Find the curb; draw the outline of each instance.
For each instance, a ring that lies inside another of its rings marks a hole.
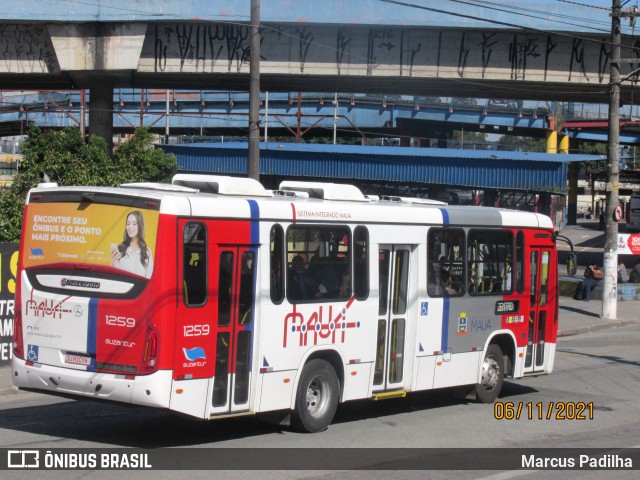
[[[12,387],[0,388],[0,396],[5,396],[23,393],[16,387],[10,386]]]
[[[5,396],[17,394],[20,392],[17,388],[13,386],[11,378],[12,374],[11,367],[11,363],[6,365],[0,365],[0,396]]]
[[[616,320],[605,323],[601,323],[597,324],[571,328],[559,331],[558,332],[557,337],[562,337],[573,336],[591,332],[624,326],[633,324],[640,323],[640,320]]]

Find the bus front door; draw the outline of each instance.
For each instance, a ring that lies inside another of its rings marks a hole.
[[[551,271],[552,267],[551,260],[551,248],[531,247],[529,251],[529,294],[530,298],[528,316],[527,343],[525,358],[524,374],[544,371],[545,363],[545,339],[547,330],[554,327],[548,323],[554,322],[555,300],[549,296],[555,296],[554,290],[549,288],[549,282],[552,274],[556,273]]]
[[[379,306],[376,355],[373,385],[373,392],[402,389],[405,352],[407,321],[407,308],[409,283],[410,247],[397,245],[381,245],[379,251]]]
[[[244,246],[220,246],[218,250],[218,293],[217,324],[215,328],[215,356],[214,379],[210,411],[212,415],[249,410],[249,398],[251,379],[251,358],[252,352],[256,254],[258,250]]]

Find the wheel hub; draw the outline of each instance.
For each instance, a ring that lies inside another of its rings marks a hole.
[[[482,384],[485,389],[490,390],[494,388],[498,383],[499,376],[500,372],[500,366],[496,360],[492,357],[486,357],[483,363],[482,372]]]
[[[327,408],[328,402],[327,392],[328,388],[326,381],[319,377],[315,377],[308,385],[306,395],[306,406],[308,411],[312,416],[317,417],[321,416]]]

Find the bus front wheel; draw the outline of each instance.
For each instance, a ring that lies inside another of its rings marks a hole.
[[[504,358],[501,348],[495,344],[491,344],[488,348],[482,366],[482,370],[480,383],[476,387],[477,399],[484,403],[493,403],[499,394],[503,385],[504,375]]]
[[[300,431],[312,433],[319,432],[326,429],[333,419],[337,409],[339,394],[339,382],[334,369],[327,361],[320,359],[315,359],[308,362],[303,369],[296,394],[295,408],[293,412],[294,427]]]

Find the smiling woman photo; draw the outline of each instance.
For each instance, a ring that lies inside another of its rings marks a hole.
[[[128,213],[122,243],[117,245],[113,244],[111,250],[111,265],[138,275],[150,278],[153,270],[153,259],[152,254],[146,243],[144,236],[145,232],[144,223],[144,218],[141,212],[137,210]]]

